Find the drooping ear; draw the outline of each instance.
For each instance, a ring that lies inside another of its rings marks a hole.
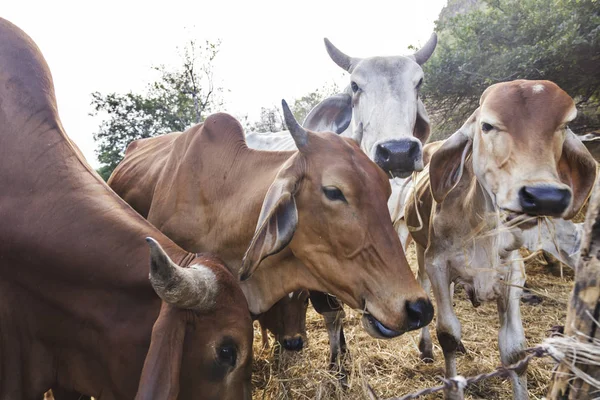
[[[573,199],[571,207],[563,214],[563,219],[571,219],[576,215],[586,202],[590,194],[596,179],[597,165],[593,157],[584,145],[569,128],[568,128],[562,150],[562,154],[558,164],[558,171],[561,181],[570,186],[573,192]]]
[[[429,137],[430,133],[430,120],[427,113],[424,104],[419,97],[417,104],[417,111],[416,120],[413,132],[413,136],[420,140],[422,144],[426,143]]]
[[[150,345],[144,364],[135,400],[176,400],[179,394],[180,372],[185,332],[185,320],[176,314],[181,311],[163,302],[161,308],[160,313],[153,327]]]
[[[300,154],[296,154],[282,168],[268,190],[263,203],[254,236],[244,256],[240,272],[240,278],[243,282],[252,275],[260,263],[267,257],[277,253],[287,246],[292,239],[298,223],[298,214],[294,196],[297,190],[303,175],[298,158]]]
[[[472,151],[472,140],[477,118],[478,110],[476,110],[462,127],[449,138],[444,143],[431,157],[430,166],[429,170],[432,194],[434,198],[438,203],[442,202],[451,190],[457,185],[461,178],[463,173],[465,161],[467,157]]]
[[[302,126],[306,129],[317,132],[333,132],[340,134],[348,128],[352,118],[352,96],[346,93],[342,93],[329,97],[322,101],[312,109],[304,120]]]

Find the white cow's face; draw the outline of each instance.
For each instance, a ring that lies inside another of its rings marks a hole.
[[[423,170],[422,145],[429,137],[429,120],[422,102],[419,98],[419,90],[423,80],[423,72],[421,65],[432,55],[438,39],[434,34],[424,47],[412,55],[406,56],[372,57],[361,59],[347,56],[336,48],[326,39],[326,48],[333,61],[350,73],[350,92],[351,100],[339,115],[352,114],[353,128],[354,132],[362,123],[363,129],[361,149],[391,177],[406,177],[413,172]],[[320,110],[312,115],[327,116],[327,112]],[[345,119],[336,117],[336,123]]]
[[[414,134],[417,116],[419,89],[423,81],[423,69],[409,57],[397,56],[395,57],[375,57],[363,59],[355,66],[350,76],[351,82],[354,129],[361,123],[363,124],[362,150],[385,171],[394,176],[405,177],[414,171],[423,170],[422,143]]]

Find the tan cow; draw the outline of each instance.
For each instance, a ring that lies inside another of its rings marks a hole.
[[[21,29],[0,18],[0,189],[0,379],[0,400],[40,399],[48,389],[55,388],[61,393],[75,392],[101,399],[251,399],[252,326],[245,299],[234,278],[218,259],[212,256],[191,254],[181,249],[140,216],[116,195],[88,165],[65,133],[59,118],[52,79],[47,64],[34,42]]]
[[[419,174],[416,184],[417,203],[410,196],[405,210],[408,226],[416,227],[423,223],[423,229],[410,232],[417,245],[420,279],[426,291],[430,290],[429,276],[438,307],[437,333],[446,361],[446,376],[456,376],[455,354],[460,344],[460,324],[453,310],[450,287],[452,282],[464,285],[474,305],[484,301],[496,300],[500,317],[499,346],[503,364],[508,365],[522,358],[525,339],[520,317],[519,302],[525,277],[524,267],[517,250],[522,244],[521,231],[536,225],[537,216],[572,218],[583,205],[589,194],[595,179],[596,165],[588,151],[566,125],[576,117],[575,103],[567,94],[552,82],[519,80],[492,85],[482,95],[480,105],[459,131],[452,135],[432,156],[428,169]],[[512,376],[514,399],[527,399],[526,375],[524,370]],[[424,329],[420,344],[423,358],[432,358],[431,340],[428,331]]]
[[[219,255],[233,272],[240,275],[250,310],[255,315],[265,312],[277,301],[297,289],[311,289],[331,293],[350,306],[363,311],[363,324],[368,333],[377,338],[389,338],[429,324],[433,313],[431,303],[412,275],[397,236],[394,232],[386,203],[391,188],[384,172],[365,155],[351,138],[343,138],[333,133],[316,133],[300,128],[284,101],[284,117],[299,150],[283,152],[258,151],[246,147],[242,126],[228,114],[215,114],[183,133],[175,133],[134,144],[109,180],[109,185],[160,230],[184,248],[193,251],[208,251]]]
[[[258,319],[261,327],[263,347],[268,347],[268,330],[274,335],[276,340],[284,349],[292,351],[298,351],[302,350],[307,340],[306,333],[306,315],[309,299],[309,290],[297,290],[282,298],[266,312],[260,315]]]

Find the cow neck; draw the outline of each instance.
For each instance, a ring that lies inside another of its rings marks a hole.
[[[288,248],[279,253],[264,260],[250,278],[240,284],[248,303],[251,313],[256,315],[267,311],[279,300],[293,291],[301,289],[306,289],[326,291],[311,274],[306,267],[299,259],[295,257],[291,250]]]

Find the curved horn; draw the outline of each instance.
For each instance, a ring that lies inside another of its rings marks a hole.
[[[183,268],[174,263],[165,252],[157,241],[151,237],[147,237],[146,240],[150,247],[151,258],[150,269],[150,281],[155,291],[163,301],[179,308],[206,311],[210,310],[214,305],[218,288],[215,274],[208,267],[201,265],[193,265],[188,268]]]
[[[295,142],[297,147],[299,150],[307,145],[308,139],[308,135],[306,131],[299,125],[285,100],[282,100],[282,106],[284,117],[285,122],[287,127]]]
[[[362,141],[363,135],[363,124],[364,123],[360,122],[357,127],[356,131],[354,131],[351,138],[360,146]]]
[[[324,38],[326,49],[329,55],[334,62],[340,67],[350,73],[351,73],[354,68],[359,60],[359,59],[348,56],[335,47],[327,38]]]
[[[416,62],[420,65],[424,64],[430,57],[435,49],[437,44],[437,35],[434,31],[430,38],[424,46],[413,54]]]

